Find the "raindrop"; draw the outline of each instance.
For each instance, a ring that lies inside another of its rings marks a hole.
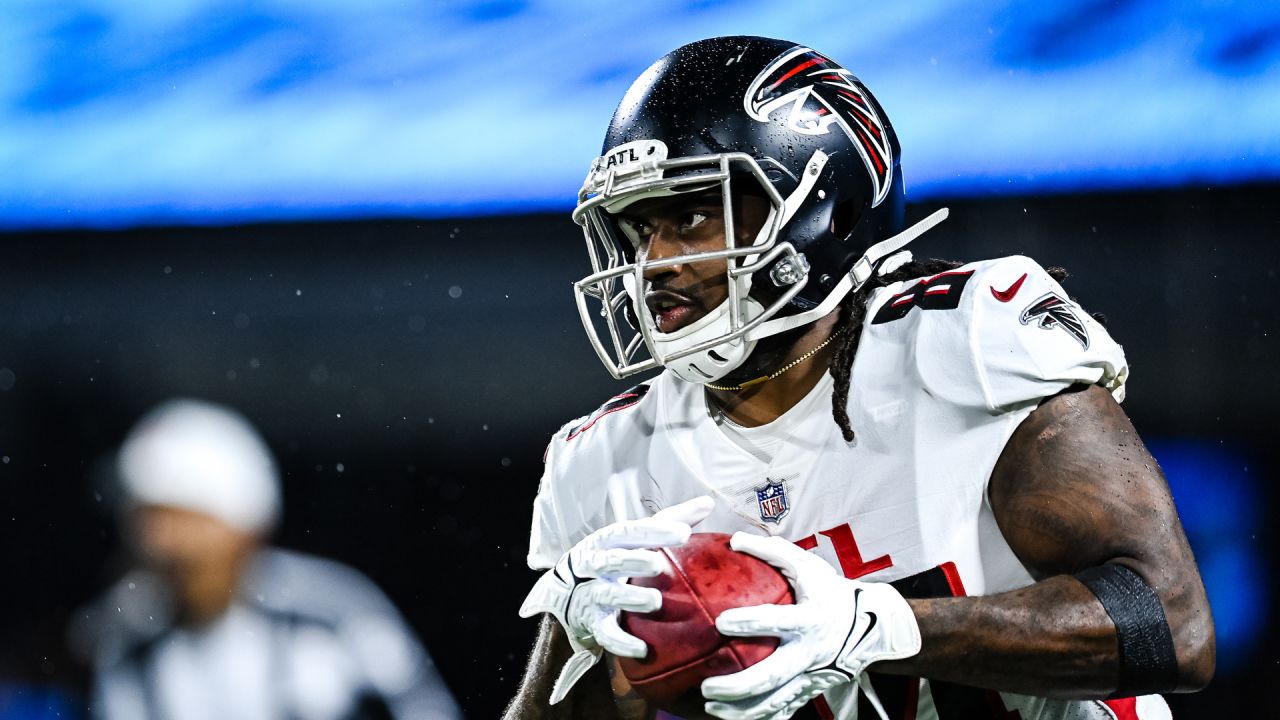
[[[459,299],[462,295],[462,287],[455,285],[449,287],[448,291],[448,295],[453,299]]]

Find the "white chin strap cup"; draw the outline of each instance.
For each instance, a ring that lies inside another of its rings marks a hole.
[[[702,384],[716,381],[736,368],[753,352],[757,342],[743,338],[722,343],[711,348],[669,361],[666,366],[687,382]],[[688,326],[670,334],[653,333],[656,350],[661,354],[675,352],[678,348],[692,347],[725,335],[732,329],[728,299],[705,316]],[[765,309],[761,304],[748,296],[745,301],[744,315],[748,317],[757,315]]]

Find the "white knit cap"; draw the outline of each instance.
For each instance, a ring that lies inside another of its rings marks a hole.
[[[163,505],[205,513],[243,531],[261,533],[271,528],[280,513],[280,496],[278,476],[269,448],[247,420],[230,409],[204,401],[176,399],[164,403],[152,410],[133,428],[119,452],[117,466],[127,500],[132,505]]]

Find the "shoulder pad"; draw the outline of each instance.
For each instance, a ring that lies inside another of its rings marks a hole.
[[[993,410],[1041,400],[1074,384],[1101,384],[1122,401],[1128,369],[1123,350],[1097,322],[1037,263],[1021,255],[988,262],[976,281],[971,339],[987,408]]]
[[[1096,321],[1071,299],[1045,269],[1027,257],[1014,256],[968,264],[946,272],[888,287],[870,298],[866,333],[868,356],[876,353],[877,347],[896,348],[887,355],[907,364],[901,371],[914,373],[924,390],[961,407],[981,408],[993,412],[1037,402],[1076,383],[1102,384],[1122,399],[1127,369],[1122,350]]]

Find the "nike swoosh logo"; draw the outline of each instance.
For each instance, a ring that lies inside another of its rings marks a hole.
[[[851,645],[848,644],[848,639],[852,637],[853,630],[856,628],[856,619],[853,627],[850,628],[850,632],[846,639],[846,648],[859,646],[873,630],[876,626],[878,622],[878,615],[873,611],[867,611],[866,613],[869,618],[869,623],[860,637]],[[859,589],[854,592],[854,605],[856,614],[856,608],[863,590]]]
[[[855,644],[856,646],[860,645],[873,630],[876,626],[878,621],[878,617],[876,613],[872,612],[868,612],[867,614],[869,618],[869,624],[862,635]]]
[[[1027,277],[1026,272],[1013,283],[1013,284],[1003,291],[997,291],[993,285],[991,291],[993,295],[998,301],[1006,303],[1011,301],[1018,292]]]

